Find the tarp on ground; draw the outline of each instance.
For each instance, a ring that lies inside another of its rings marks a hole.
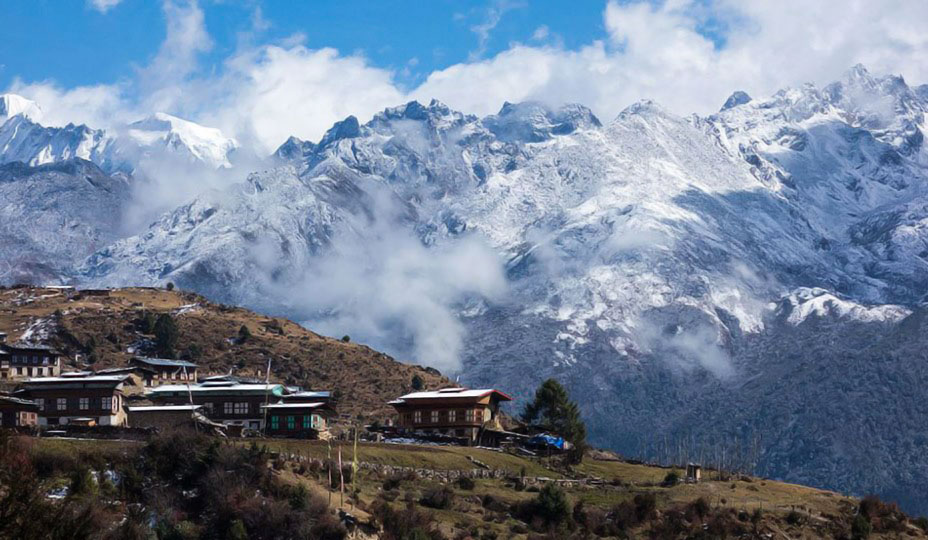
[[[530,438],[528,441],[528,445],[534,447],[552,447],[561,450],[565,450],[565,440],[561,437],[549,434],[540,434]]]

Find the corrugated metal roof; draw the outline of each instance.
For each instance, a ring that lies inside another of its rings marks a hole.
[[[170,406],[139,406],[127,407],[128,412],[144,412],[149,411],[153,412],[158,411],[194,411],[203,407],[200,405],[172,405]]]
[[[134,357],[133,360],[147,364],[166,367],[180,367],[197,368],[196,364],[187,361],[167,359],[143,357]]]
[[[506,399],[511,400],[509,396],[504,393],[494,389],[477,389],[455,388],[450,388],[433,391],[425,391],[412,393],[402,396],[395,401],[430,399],[465,398],[479,398],[491,393],[498,393]]]
[[[324,406],[326,404],[319,402],[315,402],[311,403],[274,403],[266,405],[261,405],[261,408],[274,409],[286,409],[309,408],[316,408]]]

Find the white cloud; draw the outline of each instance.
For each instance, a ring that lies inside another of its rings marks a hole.
[[[548,25],[541,25],[534,31],[532,35],[532,39],[536,41],[542,41],[546,39],[550,35],[550,31]]]
[[[419,98],[437,97],[455,107],[479,114],[493,113],[503,101],[534,99],[555,103],[575,100],[591,106],[597,114],[608,120],[629,104],[643,98],[651,98],[679,114],[714,112],[734,89],[741,89],[763,97],[782,87],[807,82],[825,84],[859,61],[877,72],[901,73],[913,81],[928,81],[928,66],[923,60],[928,54],[928,34],[919,30],[920,21],[928,20],[928,3],[899,0],[879,2],[829,0],[811,3],[799,0],[785,0],[780,2],[720,0],[707,3],[695,0],[669,0],[663,3],[608,3],[603,16],[608,39],[573,50],[515,44],[510,49],[486,60],[454,65],[431,74],[413,94]],[[709,22],[721,29],[721,47],[700,32]]]
[[[31,83],[26,83],[19,79],[15,79],[7,91],[22,95],[37,102],[43,110],[41,124],[49,126],[63,126],[69,123],[79,124],[83,123],[93,127],[110,126],[127,120],[127,106],[123,98],[123,88],[120,84],[110,85],[82,86],[69,89],[63,88],[50,81]]]
[[[364,121],[377,111],[415,98],[425,102],[435,97],[466,113],[494,114],[504,101],[582,102],[607,122],[630,103],[649,97],[677,114],[714,112],[731,92],[740,88],[759,98],[784,86],[807,82],[825,84],[859,61],[878,73],[900,73],[913,82],[928,82],[928,36],[919,25],[928,18],[928,2],[897,0],[876,3],[859,0],[782,0],[774,4],[760,0],[668,0],[664,2],[607,3],[603,15],[605,35],[573,50],[554,43],[531,45],[516,43],[493,57],[456,64],[430,74],[418,88],[402,89],[396,82],[396,72],[371,65],[362,55],[345,55],[329,48],[309,49],[299,34],[275,44],[241,44],[216,73],[199,74],[198,56],[212,46],[199,5],[168,0],[163,3],[169,30],[164,45],[149,64],[138,70],[136,80],[66,90],[51,83],[15,83],[12,89],[33,98],[57,121],[84,121],[100,127],[161,110],[219,127],[245,144],[252,142],[262,151],[271,151],[291,135],[317,140],[332,123],[352,113]],[[517,3],[494,3],[483,22],[472,28],[483,46],[502,15]],[[703,34],[708,26],[719,32],[713,40]],[[545,30],[537,29],[533,38],[540,38]]]
[[[498,25],[505,13],[514,9],[520,8],[526,6],[521,2],[510,0],[497,0],[486,10],[484,18],[480,23],[473,25],[470,29],[478,38],[478,48],[469,55],[471,60],[482,57],[485,53],[489,42],[491,32]]]
[[[89,3],[90,7],[102,13],[105,13],[111,9],[119,4],[123,0],[89,0],[88,5]]]

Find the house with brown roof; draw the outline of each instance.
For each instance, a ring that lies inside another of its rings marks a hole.
[[[490,434],[502,433],[503,429],[500,419],[499,404],[513,399],[499,390],[484,389],[448,388],[439,390],[416,392],[405,395],[388,403],[396,409],[397,415],[395,425],[400,432],[412,434],[441,435],[464,440],[469,444],[482,444],[493,445],[499,438]]]
[[[24,379],[30,377],[51,377],[58,376],[61,372],[61,353],[50,346],[30,344],[12,344],[0,343],[0,377],[13,380]]]
[[[134,357],[129,361],[129,366],[135,368],[143,379],[146,387],[165,385],[185,384],[189,383],[194,384],[198,382],[198,368],[197,364],[181,360],[141,357]]]
[[[40,426],[66,424],[123,426],[126,422],[126,413],[124,409],[127,387],[134,384],[130,377],[122,375],[99,375],[82,372],[61,375],[57,377],[41,377],[28,379],[21,384],[16,393],[18,397],[30,399],[38,405]]]

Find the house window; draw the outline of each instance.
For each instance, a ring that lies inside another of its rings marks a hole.
[[[113,406],[112,401],[112,397],[102,397],[101,400],[101,409],[105,411],[109,411],[112,410]]]
[[[234,404],[234,413],[237,415],[243,415],[248,414],[249,410],[249,402],[238,402]]]
[[[472,409],[467,409],[465,412],[465,421],[468,422],[473,422],[474,420],[474,410]]]
[[[213,403],[211,402],[206,402],[202,405],[207,411],[211,415],[213,411]]]
[[[414,423],[422,423],[422,411],[414,411]]]
[[[58,398],[57,401],[57,410],[62,411],[66,410],[67,408],[67,402],[66,398]]]
[[[79,397],[79,409],[82,410],[88,410],[89,408],[89,398],[85,397],[81,397],[80,399]]]
[[[439,421],[439,411],[435,410],[433,410],[430,415],[431,419],[431,423],[438,423]]]
[[[482,422],[483,420],[483,411],[482,409],[478,409],[476,412],[476,421],[478,422]]]
[[[223,405],[223,413],[226,415],[231,415],[233,412],[233,402],[224,402]]]
[[[35,401],[40,411],[44,411],[44,399],[42,398],[36,398]]]
[[[323,418],[318,415],[315,414],[311,416],[312,422],[312,428],[315,429],[319,429],[321,428],[323,424],[322,419]]]
[[[304,415],[302,418],[302,427],[303,429],[307,429],[314,428],[313,421],[313,417],[309,415]]]
[[[448,419],[449,423],[453,423],[457,421],[457,411],[455,410],[452,410],[448,411]]]
[[[277,416],[272,416],[271,419],[271,428],[275,430],[279,430],[279,417]]]
[[[287,429],[290,430],[294,430],[295,428],[295,416],[288,416],[287,419]]]

